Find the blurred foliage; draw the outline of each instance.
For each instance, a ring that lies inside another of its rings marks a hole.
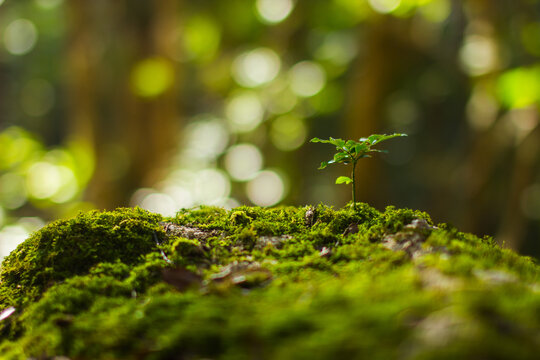
[[[540,0],[506,0],[495,3],[485,0],[249,0],[167,1],[0,0],[0,227],[0,256],[11,248],[13,233],[25,234],[19,222],[35,224],[92,207],[111,208],[122,205],[139,205],[166,215],[201,204],[224,206],[324,203],[341,207],[349,198],[346,189],[334,188],[328,178],[342,173],[316,173],[316,168],[325,151],[305,142],[310,136],[356,138],[379,132],[404,132],[411,136],[391,144],[384,162],[367,162],[359,166],[360,181],[357,187],[359,199],[380,208],[390,204],[429,211],[436,219],[452,222],[467,231],[495,236],[498,241],[529,254],[540,254],[540,130],[538,126],[540,98]]]

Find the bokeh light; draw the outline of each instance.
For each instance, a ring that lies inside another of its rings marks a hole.
[[[302,118],[300,116],[293,114],[288,114],[276,118],[272,123],[270,131],[270,137],[274,145],[279,149],[283,151],[291,151],[296,149],[302,145],[305,142],[307,134],[307,129]]]
[[[345,65],[351,61],[356,56],[358,49],[356,37],[352,33],[346,32],[332,32],[325,35],[321,43],[315,52],[315,56],[320,60],[326,60],[338,65]]]
[[[0,260],[1,260],[17,247],[20,243],[27,239],[29,235],[29,232],[21,226],[17,225],[8,225],[1,229],[0,234]]]
[[[298,103],[298,99],[297,95],[293,93],[289,86],[289,83],[283,79],[277,79],[267,86],[263,91],[263,96],[266,107],[269,112],[275,114],[283,114],[293,110]]]
[[[32,232],[36,231],[45,225],[44,221],[42,219],[35,217],[22,217],[16,221],[18,222],[3,227],[0,231],[0,261],[18,246],[22,242],[28,238]]]
[[[184,51],[187,59],[195,60],[201,62],[205,62],[212,59],[218,51],[221,37],[219,28],[214,20],[205,16],[200,15],[198,16],[194,16],[189,18],[182,33],[183,37]]]
[[[171,197],[174,201],[177,209],[186,208],[191,208],[194,204],[194,200],[192,194],[189,189],[183,186],[176,184],[172,183],[169,185],[165,185],[162,192],[166,194]]]
[[[276,24],[286,19],[292,11],[294,7],[294,3],[293,0],[256,0],[256,9],[258,14],[263,22],[269,24]]]
[[[239,144],[231,147],[227,152],[225,156],[224,163],[225,168],[229,174],[234,180],[241,181],[246,181],[252,179],[262,167],[263,163],[263,158],[261,152],[255,145],[245,143],[247,144]]]
[[[174,69],[170,61],[163,58],[156,57],[154,58],[147,58],[137,63],[133,69],[131,76],[131,83],[133,92],[142,97],[147,97],[149,98],[158,96],[164,93],[173,85],[175,80]]]
[[[7,173],[0,176],[0,204],[7,209],[16,209],[24,205],[26,201],[28,196],[25,184],[25,178],[21,175],[16,173],[10,172],[12,173]]]
[[[4,32],[4,44],[7,51],[14,55],[24,55],[30,52],[36,45],[38,38],[38,32],[34,23],[26,19],[18,19],[11,22],[6,28]]]
[[[190,124],[186,126],[185,131],[184,142],[186,145],[186,156],[190,158],[201,159],[213,159],[224,151],[228,142],[228,132],[225,126],[224,121],[209,114],[203,114],[194,118]]]
[[[431,22],[436,23],[440,23],[446,20],[450,15],[452,8],[452,4],[451,6],[450,0],[428,0],[419,10],[420,14],[426,19]]]
[[[44,199],[52,197],[60,188],[61,177],[59,169],[54,165],[48,162],[35,162],[28,170],[27,177],[27,189],[30,196],[37,199]]]
[[[137,190],[132,196],[130,202],[132,206],[140,206],[148,210],[157,212],[166,216],[171,216],[181,208],[188,208],[200,205],[208,205],[223,206],[228,202],[231,189],[230,181],[226,174],[222,171],[214,168],[206,168],[196,171],[180,169],[173,172],[155,188],[142,188]]]
[[[59,177],[59,187],[51,197],[51,201],[55,203],[65,203],[73,199],[79,190],[78,184],[74,174],[72,170],[65,166],[57,166],[57,169]]]
[[[317,63],[309,61],[303,61],[294,65],[289,72],[290,86],[293,92],[299,96],[304,97],[310,97],[320,92],[325,85],[326,81],[326,75],[324,69]]]
[[[225,107],[225,112],[231,129],[236,132],[248,132],[253,130],[262,122],[264,114],[263,106],[259,97],[255,92],[249,91],[242,91],[236,93],[230,97]]]
[[[174,216],[178,208],[176,203],[173,198],[166,194],[154,192],[145,196],[140,203],[141,207],[149,211],[161,214],[164,216]]]
[[[511,108],[516,108],[525,107],[534,104],[540,100],[540,66],[528,68],[518,68],[507,71],[499,78],[497,86],[497,92],[502,103]]]
[[[227,199],[230,193],[231,187],[229,179],[223,171],[216,169],[205,169],[196,173],[195,180],[196,178],[194,193],[197,204],[221,205]]]
[[[242,86],[250,88],[256,87],[267,83],[273,80],[278,74],[281,64],[280,58],[273,50],[266,48],[259,48],[242,54],[236,58],[233,64],[232,73],[236,82]]]
[[[249,199],[253,204],[260,206],[271,206],[280,202],[285,197],[285,184],[283,179],[277,172],[270,170],[265,170],[260,172],[259,172],[255,178],[247,183],[246,191]]]
[[[384,14],[389,13],[397,9],[401,3],[401,0],[368,0],[369,3],[373,9],[374,10],[380,13]]]
[[[366,17],[370,11],[370,6],[366,1],[350,0],[333,0],[340,8],[342,12],[356,21],[360,21],[366,18]]]
[[[473,76],[482,75],[492,71],[496,69],[498,62],[498,51],[496,42],[493,38],[481,35],[470,35],[466,37],[460,52],[460,57],[461,63],[465,71]]]

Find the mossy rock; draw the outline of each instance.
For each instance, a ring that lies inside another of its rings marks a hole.
[[[540,349],[540,269],[532,260],[496,246],[492,240],[460,232],[444,223],[434,226],[426,212],[389,207],[382,213],[364,204],[357,204],[356,212],[350,207],[338,210],[321,205],[317,207],[237,208],[230,211],[212,207],[182,211],[170,219],[138,209],[120,209],[110,212],[92,212],[52,223],[35,233],[5,259],[0,270],[0,359],[9,359],[311,359],[537,359]]]

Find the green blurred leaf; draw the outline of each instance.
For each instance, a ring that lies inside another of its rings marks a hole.
[[[318,169],[324,169],[328,166],[328,162],[323,161]]]
[[[350,178],[345,176],[341,176],[337,178],[335,183],[338,184],[344,184],[342,183],[348,184],[352,183],[353,180]]]
[[[502,103],[509,108],[520,108],[528,106],[540,101],[540,66],[536,66],[530,68],[522,67],[510,70],[502,74],[499,78],[497,84],[497,94]]]

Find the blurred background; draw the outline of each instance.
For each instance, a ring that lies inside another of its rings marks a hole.
[[[536,258],[540,257],[540,0],[161,0],[157,1],[99,0],[0,0],[0,257],[7,255],[14,247],[46,222],[90,209],[112,209],[119,206],[139,206],[166,215],[203,204],[232,207],[247,203],[261,206],[323,204],[341,207],[350,201],[350,186],[334,184],[335,178],[350,171],[341,164],[317,171],[320,161],[330,159],[334,150],[330,145],[308,143],[311,137],[356,139],[374,133],[405,132],[410,137],[394,139],[382,145],[390,152],[359,163],[357,197],[381,210],[389,204],[428,211],[436,222],[449,222],[461,230],[495,237],[500,243]]]

